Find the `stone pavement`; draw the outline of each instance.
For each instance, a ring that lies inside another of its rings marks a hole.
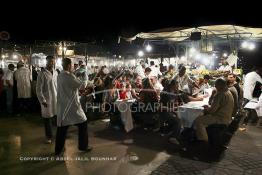
[[[93,122],[89,124],[89,131],[90,145],[94,147],[93,151],[89,153],[82,153],[77,150],[77,127],[70,127],[66,144],[66,150],[64,156],[68,160],[53,160],[54,144],[44,144],[43,129],[41,118],[37,115],[19,117],[0,117],[0,174],[52,174],[59,175],[69,174],[108,175],[151,175],[180,174],[184,175],[191,174],[217,175],[222,174],[228,174],[232,175],[237,174],[247,175],[256,174],[262,174],[262,141],[261,136],[262,128],[258,128],[250,125],[245,133],[238,131],[232,140],[229,148],[226,152],[225,157],[219,162],[209,163],[183,157],[179,152],[178,147],[168,143],[166,138],[155,133],[138,129],[127,134],[123,132],[110,129],[106,120]],[[47,159],[49,160],[26,160],[30,158]]]

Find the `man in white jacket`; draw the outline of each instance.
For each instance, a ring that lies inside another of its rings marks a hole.
[[[55,58],[52,56],[47,56],[46,59],[47,65],[46,63],[46,68],[42,69],[39,73],[37,78],[36,93],[39,101],[41,105],[41,113],[44,120],[46,143],[51,143],[53,135],[52,130],[52,120],[57,113],[57,78],[58,74],[56,70],[54,69],[55,63]]]
[[[80,101],[78,96],[79,92],[78,90],[84,87],[84,82],[81,82],[72,72],[73,67],[72,62],[69,58],[63,58],[63,71],[59,74],[57,84],[58,88],[57,89],[58,94],[57,95],[57,126],[58,124],[56,136],[55,153],[57,155],[61,155],[63,151],[64,146],[67,132],[69,126],[74,125],[78,126],[78,149],[81,151],[89,152],[92,148],[88,146],[87,118],[81,106]]]
[[[30,69],[26,67],[23,61],[19,61],[17,65],[17,69],[14,73],[14,79],[16,80],[17,88],[18,106],[18,111],[20,114],[25,112],[29,112],[31,96],[31,73]]]

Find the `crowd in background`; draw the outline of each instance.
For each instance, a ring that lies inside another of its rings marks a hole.
[[[215,116],[220,112],[226,116],[228,120],[222,121],[226,124],[230,123],[230,118],[236,114],[245,104],[254,98],[259,98],[261,93],[262,73],[261,67],[255,67],[254,70],[247,74],[244,81],[238,76],[234,75],[226,63],[219,68],[219,71],[223,72],[223,77],[219,77],[221,81],[215,81],[217,78],[206,75],[194,75],[188,74],[185,66],[181,65],[176,68],[171,64],[167,68],[162,65],[156,65],[153,60],[148,64],[142,61],[135,67],[123,67],[91,66],[87,69],[83,62],[79,60],[79,63],[73,66],[72,74],[85,85],[78,89],[79,100],[82,108],[85,113],[87,112],[88,104],[98,105],[104,113],[113,113],[117,111],[107,111],[113,107],[116,100],[120,100],[135,99],[137,103],[151,104],[156,103],[166,104],[171,103],[176,107],[184,104],[190,101],[201,101],[209,95],[211,108],[205,107],[206,114]],[[37,89],[41,80],[40,72],[45,71],[45,68],[37,70],[34,66],[31,70],[21,61],[15,66],[9,63],[7,71],[0,70],[0,84],[1,112],[5,111],[9,114],[13,114],[20,115],[25,112],[29,113],[36,109],[36,113],[40,108],[39,101],[45,106],[45,101],[41,101]],[[173,127],[175,138],[178,134],[180,129],[179,119],[169,112],[164,110],[163,120],[167,120]],[[201,139],[206,139],[206,134],[203,135],[203,127],[215,121],[203,122],[209,120],[205,117],[197,120],[196,125],[199,130]],[[213,87],[213,94],[207,94],[205,89]],[[152,119],[150,115],[144,117],[142,123]],[[142,120],[134,114],[134,121]],[[59,70],[54,69],[56,74],[60,74]],[[220,105],[223,101],[227,106]],[[148,114],[153,111],[147,111]],[[224,109],[213,109],[216,108],[222,108]],[[258,108],[262,108],[258,104]],[[246,118],[245,122],[249,121]],[[218,106],[211,106],[216,104]]]

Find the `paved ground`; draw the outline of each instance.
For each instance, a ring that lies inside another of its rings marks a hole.
[[[68,160],[64,161],[60,160],[51,160],[53,158],[54,144],[49,145],[44,144],[42,123],[39,116],[33,115],[20,117],[0,117],[0,174],[53,174],[58,175],[73,174],[82,175],[80,174],[97,175],[142,175],[149,174],[153,175],[174,174],[203,174],[207,175],[220,174],[228,174],[232,175],[237,174],[245,174],[249,175],[254,174],[262,174],[262,128],[258,128],[249,126],[247,132],[237,132],[233,138],[230,147],[226,152],[226,156],[220,162],[212,163],[208,163],[182,157],[179,153],[178,148],[168,143],[165,137],[161,137],[160,135],[139,129],[128,134],[122,132],[109,129],[106,121],[97,121],[89,124],[90,138],[90,143],[95,149],[89,154],[77,152],[77,128],[73,127],[70,128],[66,144],[66,149],[65,156]],[[48,158],[49,160],[24,160],[27,158]]]

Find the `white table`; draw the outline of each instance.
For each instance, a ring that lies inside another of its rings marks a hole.
[[[194,121],[197,117],[202,115],[204,114],[203,111],[204,108],[203,107],[204,105],[208,105],[209,97],[211,96],[212,90],[213,89],[207,89],[206,92],[208,92],[209,96],[203,99],[205,100],[201,101],[197,101],[189,102],[183,105],[178,107],[177,115],[181,120],[183,128],[184,127],[192,127],[192,125]]]
[[[126,132],[130,132],[134,127],[133,125],[133,121],[131,108],[132,104],[136,101],[133,99],[129,100],[117,100],[115,103],[115,104],[117,107],[121,115],[121,119],[124,125],[124,127],[126,131]]]

